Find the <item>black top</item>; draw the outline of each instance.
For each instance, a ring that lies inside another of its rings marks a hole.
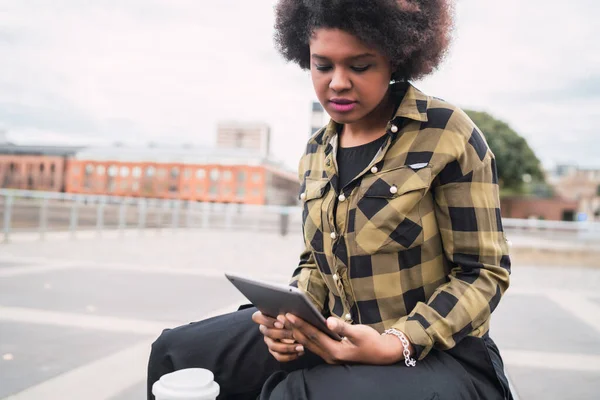
[[[337,162],[340,188],[343,188],[361,172],[366,168],[373,159],[384,142],[387,135],[385,134],[374,141],[360,146],[345,148],[339,147],[337,154]]]

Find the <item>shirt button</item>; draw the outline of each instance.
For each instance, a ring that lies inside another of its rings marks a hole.
[[[331,232],[331,233],[330,235],[331,239],[335,240],[337,235],[336,234],[335,232]]]
[[[398,190],[397,186],[394,185],[390,187],[390,193],[395,194],[399,191]]]
[[[344,202],[346,199],[345,195],[344,194],[340,194],[338,198],[338,199],[340,202]]]
[[[378,172],[378,168],[375,166],[374,165],[371,169],[371,173],[376,174]]]
[[[391,128],[391,132],[396,133],[398,132],[398,127],[396,125],[392,125]]]
[[[338,275],[337,274],[333,274],[333,280],[336,281],[338,280]]]
[[[352,318],[351,314],[349,313],[348,312],[345,316],[346,321],[347,320],[351,320]]]
[[[300,198],[301,200],[305,200],[306,198],[306,193],[301,193]]]

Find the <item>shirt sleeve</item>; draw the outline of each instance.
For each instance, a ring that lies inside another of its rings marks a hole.
[[[325,303],[328,295],[328,289],[315,260],[314,255],[306,246],[305,249],[301,252],[298,266],[295,270],[290,281],[290,285],[296,287],[306,293],[317,309],[322,313],[325,307]],[[299,167],[299,177],[301,185],[301,192],[305,191],[305,182],[307,166],[305,166],[309,161],[306,156],[301,159]]]
[[[471,135],[461,137],[458,143],[465,144],[458,155],[452,158],[441,170],[431,186],[435,200],[435,215],[439,226],[444,254],[448,261],[450,272],[447,283],[440,286],[426,303],[419,302],[408,316],[402,318],[392,327],[405,333],[413,345],[416,358],[423,359],[432,348],[451,349],[463,338],[474,331],[484,332],[487,328],[490,317],[509,285],[510,265],[507,242],[503,230],[500,211],[499,188],[495,160],[482,135],[474,128]]]

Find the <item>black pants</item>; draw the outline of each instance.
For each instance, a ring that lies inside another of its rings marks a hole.
[[[256,308],[248,308],[243,310],[164,331],[152,346],[148,369],[148,400],[154,400],[151,391],[152,384],[165,374],[180,369],[198,367],[211,370],[221,388],[219,399],[345,399],[409,399],[414,400],[447,399],[511,399],[499,352],[491,338],[481,338],[467,337],[454,348],[448,351],[434,349],[413,368],[405,367],[404,362],[387,366],[355,365],[328,365],[319,357],[307,351],[304,356],[290,363],[279,363],[270,355],[256,324],[250,319]]]

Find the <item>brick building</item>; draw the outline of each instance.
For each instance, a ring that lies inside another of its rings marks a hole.
[[[241,149],[224,149],[184,147],[159,148],[151,147],[89,147],[88,148],[78,152],[68,163],[66,174],[66,192],[73,193],[106,194],[120,196],[163,198],[214,202],[248,204],[294,204],[299,188],[296,173],[287,171],[281,166],[255,152]]]
[[[557,195],[563,198],[577,202],[577,219],[592,221],[600,221],[600,169],[585,168],[581,168],[574,166],[563,165],[558,167],[548,175],[548,180],[553,186]]]
[[[64,181],[65,173],[68,161],[81,147],[57,146],[21,146],[3,142],[0,146],[0,187],[27,190],[55,191],[60,192],[65,190]]]
[[[532,218],[536,219],[561,221],[575,221],[578,205],[577,201],[558,198],[519,197],[503,197],[501,201],[502,216],[507,218],[528,219]]]

